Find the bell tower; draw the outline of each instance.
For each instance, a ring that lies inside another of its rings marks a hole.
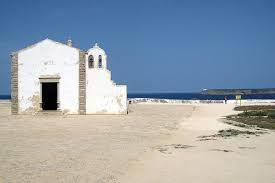
[[[107,69],[107,56],[104,50],[96,43],[94,46],[87,51],[86,60],[86,114],[127,114],[127,87],[123,85],[117,85],[111,78],[111,71]]]
[[[88,63],[88,69],[107,69],[107,56],[105,52],[102,48],[99,47],[98,43],[95,43],[95,45],[87,51],[88,55],[87,59]]]

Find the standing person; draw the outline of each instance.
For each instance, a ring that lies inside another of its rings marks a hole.
[[[225,104],[227,104],[227,97],[225,95],[224,101],[225,99]]]

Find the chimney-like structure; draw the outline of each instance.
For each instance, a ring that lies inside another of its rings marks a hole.
[[[71,47],[73,46],[73,43],[71,39],[69,38],[67,42],[67,45]]]

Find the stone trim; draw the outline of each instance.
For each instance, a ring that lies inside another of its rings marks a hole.
[[[86,67],[85,56],[85,52],[79,51],[79,114],[86,114]]]
[[[61,77],[57,75],[43,75],[39,77],[40,84],[41,83],[46,82],[57,82],[58,83]]]
[[[11,56],[11,113],[14,114],[18,114],[18,53],[13,53]]]

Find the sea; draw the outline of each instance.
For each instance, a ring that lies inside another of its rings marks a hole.
[[[185,100],[224,100],[225,98],[225,96],[228,100],[235,99],[235,95],[209,95],[198,93],[128,93],[128,98],[147,98],[162,99],[166,99]],[[275,99],[275,94],[250,94],[248,95],[242,95],[241,99]],[[0,99],[5,100],[10,100],[11,96],[9,95],[0,95]]]

